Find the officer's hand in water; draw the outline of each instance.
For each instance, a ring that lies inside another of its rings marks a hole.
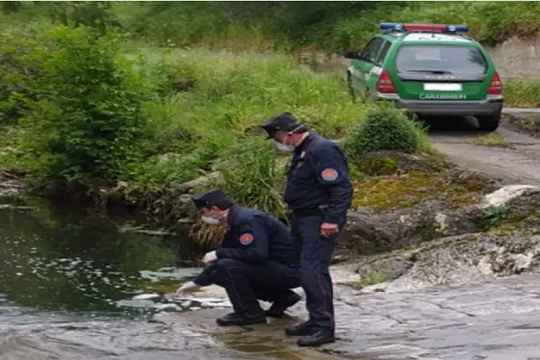
[[[326,236],[327,237],[339,232],[338,224],[333,224],[324,222],[324,223],[321,224],[320,233],[322,236]]]
[[[185,295],[194,291],[200,288],[200,286],[196,284],[192,281],[189,281],[177,289],[176,294],[181,295]]]
[[[208,265],[209,264],[217,260],[217,258],[216,251],[213,251],[206,253],[202,260],[203,262],[204,263]]]

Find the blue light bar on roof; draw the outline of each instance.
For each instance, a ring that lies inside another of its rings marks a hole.
[[[378,27],[382,30],[395,30],[397,31],[404,30],[403,25],[404,24],[390,23],[381,23]]]
[[[469,26],[465,25],[448,25],[447,28],[449,32],[468,32],[469,30]]]
[[[381,23],[378,27],[382,30],[390,31],[421,32],[460,32],[468,32],[469,28],[467,25],[455,25],[433,24],[416,24],[394,23]]]

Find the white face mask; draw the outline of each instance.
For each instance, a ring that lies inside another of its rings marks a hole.
[[[219,220],[215,218],[206,216],[202,216],[201,219],[203,221],[207,223],[212,225],[216,225],[219,224]]]
[[[281,151],[287,152],[291,152],[294,151],[294,147],[292,146],[286,145],[279,142],[275,142],[276,148]]]
[[[281,151],[287,152],[291,152],[295,150],[295,147],[293,146],[284,144],[275,140],[276,148]],[[303,125],[299,125],[290,132],[293,133],[299,129],[303,127]]]

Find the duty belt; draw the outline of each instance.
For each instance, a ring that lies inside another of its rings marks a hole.
[[[321,205],[317,207],[308,208],[296,209],[292,211],[292,215],[296,217],[304,217],[317,215],[321,215],[323,211],[327,208],[328,208],[328,205]]]

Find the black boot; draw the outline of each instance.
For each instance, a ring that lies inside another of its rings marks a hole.
[[[265,311],[265,316],[277,318],[281,317],[288,308],[295,305],[299,301],[301,300],[301,296],[292,291],[288,295],[281,299],[275,301],[269,309]]]
[[[335,341],[334,333],[330,330],[320,329],[314,328],[310,334],[305,336],[298,340],[297,345],[304,347],[316,347],[320,346],[324,344],[331,343]]]
[[[285,334],[291,336],[305,336],[311,334],[313,328],[311,324],[307,322],[306,322],[298,324],[285,327]]]
[[[247,325],[262,324],[267,322],[266,318],[263,313],[257,314],[245,314],[231,313],[216,319],[217,324],[223,326],[236,326],[234,325],[240,326]]]

